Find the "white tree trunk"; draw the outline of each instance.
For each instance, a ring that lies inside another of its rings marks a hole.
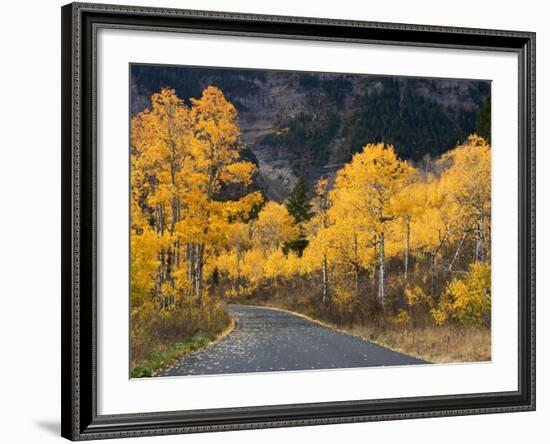
[[[435,295],[435,278],[436,258],[436,254],[434,253],[431,258],[431,297],[433,301],[433,299]]]
[[[372,281],[373,289],[377,288],[376,287],[377,275],[376,270],[377,272],[377,268],[376,265],[373,265],[372,268]],[[378,253],[377,250],[377,244],[376,239],[373,246],[374,252],[374,257],[376,257]]]
[[[325,304],[328,298],[328,272],[326,252],[323,256],[322,276],[323,284],[323,297],[322,301],[324,305]]]
[[[452,272],[454,265],[455,262],[458,258],[463,245],[466,237],[466,231],[463,235],[455,253],[449,265],[448,271],[451,272]]]
[[[479,215],[479,219],[477,229],[476,235],[475,258],[475,262],[484,261],[484,215],[482,210]]]
[[[380,238],[380,260],[379,283],[379,288],[378,295],[380,300],[383,301],[384,297],[384,287],[385,269],[385,265],[384,242],[384,233],[381,233]]]
[[[480,215],[480,250],[479,259],[480,261],[484,261],[485,259],[484,236],[484,215],[483,210]]]
[[[196,256],[195,275],[196,273],[195,282],[195,293],[199,300],[202,296],[203,271],[203,269],[204,244],[196,244]]]
[[[190,287],[189,295],[190,297],[195,290],[195,276],[196,278],[195,269],[195,247],[193,243],[188,243],[186,246],[186,259],[188,267],[188,279]]]
[[[410,249],[410,221],[407,221],[406,226],[406,242],[405,263],[405,280],[409,279],[408,278],[409,259]]]

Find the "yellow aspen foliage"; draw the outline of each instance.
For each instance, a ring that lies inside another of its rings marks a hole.
[[[133,250],[137,267],[143,243],[138,238],[148,233],[148,248],[156,248],[155,288],[148,288],[165,308],[186,295],[203,296],[205,271],[211,270],[208,259],[227,244],[230,226],[240,220],[245,220],[253,207],[261,202],[261,195],[257,192],[248,194],[237,200],[218,199],[224,184],[249,185],[256,167],[252,163],[240,160],[241,145],[237,111],[218,88],[207,87],[200,98],[191,100],[191,106],[187,106],[172,89],[165,88],[151,97],[151,110],[146,110],[133,118],[131,124],[131,158]],[[151,240],[150,228],[157,238]],[[147,288],[136,282],[135,287]]]
[[[132,307],[139,307],[149,298],[154,288],[156,273],[159,265],[158,254],[157,238],[153,230],[148,227],[144,227],[141,234],[131,236],[131,245],[130,274],[131,278],[130,283],[131,287]]]
[[[397,197],[405,186],[413,171],[406,161],[402,161],[398,158],[392,145],[378,144],[365,145],[362,151],[354,155],[352,161],[339,171],[336,178],[334,189],[331,194],[333,205],[330,211],[334,219],[346,219],[352,223],[347,223],[347,235],[352,241],[352,251],[359,242],[361,252],[368,245],[378,246],[379,278],[379,298],[383,301],[385,293],[385,273],[386,251],[393,254],[389,229],[389,223],[399,216],[399,201]],[[369,240],[357,239],[367,236]]]
[[[412,173],[412,170],[406,161],[402,161],[398,158],[392,145],[386,145],[380,143],[366,145],[361,152],[354,155],[352,161],[338,172],[332,199],[338,206],[342,205],[363,221],[364,227],[371,226],[375,232],[381,232],[386,222],[396,217],[399,202],[396,198]]]
[[[421,219],[426,209],[427,204],[426,187],[418,171],[412,170],[413,172],[406,186],[401,189],[395,196],[395,208],[398,219],[393,223],[397,225],[393,231],[395,243],[398,243],[396,255],[404,251],[404,275],[406,281],[408,278],[410,265],[411,250],[417,249],[421,238],[417,235],[416,231],[412,229],[414,223]]]
[[[271,251],[275,251],[282,247],[283,243],[293,238],[297,235],[297,228],[294,224],[292,219],[285,206],[273,201],[269,201],[261,210],[253,227],[254,237],[256,244],[262,247],[265,252]]]
[[[250,250],[246,251],[243,257],[242,268],[242,274],[247,277],[247,278],[252,285],[256,285],[261,282],[264,277],[264,266],[266,259],[264,253],[260,250],[255,248]]]
[[[279,249],[269,255],[264,264],[264,274],[266,279],[271,279],[279,277],[289,279],[304,272],[301,266],[302,260],[294,252],[290,252],[286,255]]]
[[[490,223],[491,193],[491,150],[489,144],[482,138],[476,135],[471,135],[464,144],[443,155],[439,162],[443,165],[450,163],[451,165],[441,174],[441,188],[451,202],[459,207],[462,219],[462,225],[464,229],[470,229],[476,233],[476,248],[475,255],[476,261],[486,260],[490,250]]]
[[[411,318],[410,314],[406,311],[402,309],[400,309],[393,319],[393,323],[395,326],[402,327],[407,325],[411,323]]]
[[[287,265],[288,261],[280,248],[269,255],[266,260],[264,266],[264,275],[266,279],[271,279],[279,277],[288,277],[288,272],[289,266]]]
[[[422,290],[422,288],[416,285],[417,286],[406,287],[404,291],[407,303],[410,306],[414,306],[422,304],[426,304],[429,306],[431,306],[433,302],[431,298]]]
[[[437,323],[441,325],[449,319],[454,319],[464,325],[488,325],[490,321],[491,305],[491,271],[489,263],[475,262],[470,265],[470,271],[465,277],[453,279],[447,286],[443,297],[438,307],[432,310],[433,317]]]

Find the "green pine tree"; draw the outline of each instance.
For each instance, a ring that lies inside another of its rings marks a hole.
[[[295,224],[300,224],[309,220],[310,220],[313,215],[311,208],[308,185],[304,177],[300,177],[287,199],[286,208],[293,219]]]
[[[490,143],[491,141],[491,96],[489,95],[485,100],[483,105],[479,113],[476,123],[476,134],[482,137]]]
[[[300,177],[289,196],[287,200],[286,207],[294,222],[299,228],[299,233],[298,237],[287,242],[283,246],[283,251],[286,255],[290,251],[294,251],[300,258],[304,250],[309,243],[306,237],[302,224],[312,218],[313,214],[311,210],[312,206],[310,203],[310,194],[308,185],[304,177]]]

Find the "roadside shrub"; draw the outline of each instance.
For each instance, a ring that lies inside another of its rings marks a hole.
[[[491,305],[491,271],[489,263],[485,263],[477,262],[470,265],[470,270],[468,274],[462,278],[456,278],[447,284],[445,291],[438,307],[432,310],[432,314],[437,324],[442,325],[450,319],[455,320],[462,325],[472,325],[476,326],[489,325],[490,321]]]
[[[184,342],[193,339],[211,339],[229,325],[230,317],[223,303],[204,295],[201,301],[193,297],[161,309],[154,303],[147,303],[133,310],[131,314],[131,357],[132,367],[136,366],[139,362],[149,358],[155,354],[161,349],[176,342]]]

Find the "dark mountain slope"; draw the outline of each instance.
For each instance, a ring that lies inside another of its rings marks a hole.
[[[218,86],[239,111],[242,137],[248,148],[247,157],[259,164],[260,172],[257,182],[270,198],[283,201],[298,176],[302,175],[313,181],[323,174],[331,174],[367,143],[382,141],[393,144],[401,158],[417,161],[428,155],[437,156],[455,146],[473,132],[479,112],[490,91],[490,82],[486,81],[413,78],[342,74],[165,66],[159,65],[131,65],[131,112],[133,116],[150,105],[150,96],[164,86],[175,88],[178,95],[187,101],[192,97],[199,97],[206,85]]]

